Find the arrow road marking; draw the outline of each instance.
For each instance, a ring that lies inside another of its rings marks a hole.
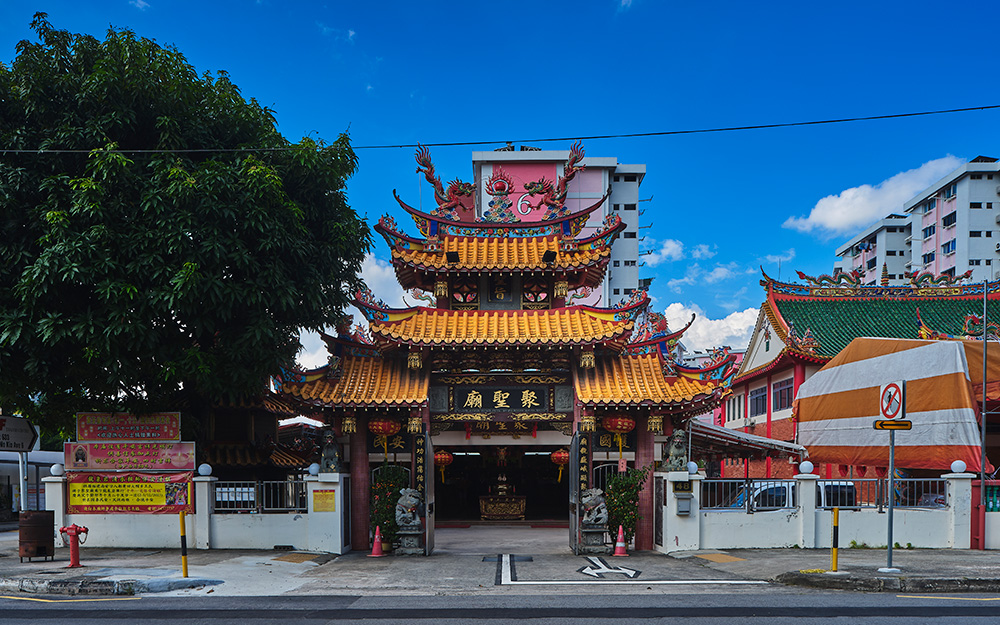
[[[616,585],[694,585],[717,586],[740,585],[766,585],[770,583],[762,580],[739,580],[717,579],[687,580],[653,580],[649,579],[639,580],[631,578],[627,579],[609,580],[599,577],[595,579],[555,580],[518,580],[512,554],[501,554],[497,564],[498,570],[496,580],[496,585],[581,585],[595,584]],[[621,568],[611,569],[604,562],[600,562],[601,567],[609,572],[620,572],[627,575]],[[639,571],[633,571],[637,576]]]
[[[642,573],[639,571],[620,566],[616,567],[609,567],[606,561],[599,557],[589,557],[587,558],[592,564],[581,568],[576,571],[595,578],[604,579],[604,574],[609,573],[620,573],[631,579],[636,577]]]

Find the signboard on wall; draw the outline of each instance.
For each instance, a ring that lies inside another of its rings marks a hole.
[[[64,464],[67,470],[101,470],[105,471],[118,470],[153,471],[193,471],[195,467],[195,444],[191,442],[127,442],[87,443],[64,443]]]
[[[180,412],[158,413],[138,416],[126,413],[77,413],[77,442],[95,442],[115,440],[180,441]]]
[[[68,496],[67,514],[114,514],[118,513],[139,514],[174,514],[182,512],[194,513],[192,482],[193,472],[154,474],[131,472],[116,473],[100,472],[67,472]]]

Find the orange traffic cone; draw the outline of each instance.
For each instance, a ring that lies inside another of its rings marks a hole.
[[[376,526],[376,530],[374,538],[373,543],[372,553],[367,556],[369,557],[383,557],[384,555],[382,548],[382,537],[380,531],[380,526]]]
[[[626,556],[630,555],[626,552],[626,546],[625,542],[623,526],[620,524],[614,552],[612,556]]]

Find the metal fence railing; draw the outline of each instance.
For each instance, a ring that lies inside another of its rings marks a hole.
[[[219,513],[272,513],[307,512],[306,483],[300,480],[289,480],[287,481],[260,481],[217,482],[215,489],[215,501],[214,512]]]
[[[796,480],[726,479],[706,479],[702,481],[700,507],[704,510],[734,510],[743,509],[747,511],[792,508],[798,505]],[[885,478],[866,479],[820,480],[816,482],[816,506],[821,509],[842,508],[886,508],[889,501],[889,480]],[[923,479],[903,478],[895,480],[893,502],[894,507],[905,508],[942,508],[947,506],[947,480],[939,478]]]

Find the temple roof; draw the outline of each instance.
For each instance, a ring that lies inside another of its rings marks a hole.
[[[359,293],[355,303],[368,318],[372,339],[383,345],[402,344],[417,346],[501,346],[550,344],[565,345],[591,345],[601,343],[620,350],[634,326],[635,318],[650,301],[645,291],[638,291],[615,308],[601,308],[586,306],[572,306],[554,309],[532,310],[457,310],[417,307],[405,309],[390,309],[380,302],[373,302],[370,293]]]
[[[586,405],[690,404],[691,409],[703,410],[721,397],[719,381],[702,380],[680,375],[672,375],[664,370],[664,360],[656,353],[637,355],[623,355],[616,357],[598,359],[593,369],[580,370],[574,381],[578,400]]]
[[[780,354],[765,365],[769,370],[779,361],[798,360],[821,365],[837,354],[856,337],[905,338],[928,338],[932,334],[940,338],[949,338],[981,335],[981,322],[977,316],[983,313],[983,283],[960,285],[960,279],[932,278],[927,274],[912,277],[909,285],[896,287],[859,285],[850,273],[814,278],[800,274],[807,284],[794,284],[778,282],[765,275],[761,282],[768,294],[760,310],[785,346]],[[988,283],[987,310],[990,319],[1000,319],[1000,282]],[[753,370],[741,371],[737,382],[764,371],[762,367]]]
[[[280,381],[281,391],[305,402],[316,405],[348,407],[355,406],[414,406],[427,401],[428,376],[425,371],[408,369],[405,362],[397,359],[388,360],[378,357],[349,355],[317,370],[295,374],[287,374]]]

